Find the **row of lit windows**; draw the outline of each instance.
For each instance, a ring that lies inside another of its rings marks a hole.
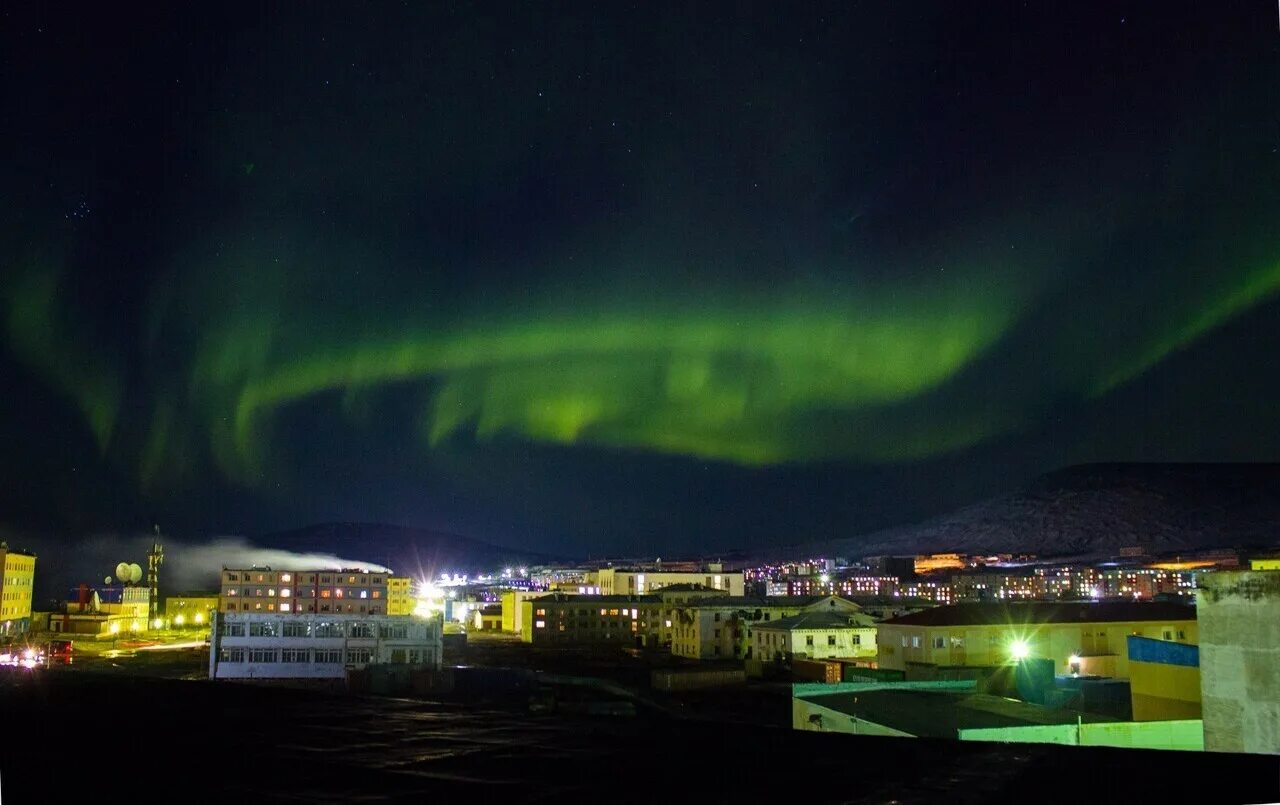
[[[327,588],[319,591],[319,598],[341,598],[380,599],[382,595],[382,590],[354,589],[347,590],[340,587],[331,589]],[[233,588],[227,588],[223,594],[229,597],[277,597],[277,588],[244,588],[240,590]],[[307,590],[299,590],[297,597],[315,598],[317,592],[313,589]],[[284,598],[292,596],[293,592],[288,588],[279,588],[278,596]]]
[[[315,583],[318,576],[320,584],[343,583],[344,577],[347,584],[358,584],[365,585],[370,584],[381,585],[386,583],[386,577],[377,575],[372,576],[362,575],[349,575],[299,574],[300,581],[304,583]],[[281,583],[293,583],[293,574],[288,572],[277,573],[271,572],[252,573],[226,572],[224,577],[225,581],[235,582],[240,581],[266,583],[271,583],[277,580]]]
[[[287,621],[256,621],[248,623],[223,621],[218,632],[225,637],[271,637],[302,638],[372,638],[379,636],[385,639],[406,639],[408,635],[408,623],[378,624],[366,622],[329,622]]]
[[[313,603],[304,605],[300,603],[295,606],[288,602],[280,602],[278,606],[274,603],[253,602],[252,605],[247,601],[239,605],[234,602],[225,603],[225,610],[231,612],[238,611],[249,612],[274,612],[278,611],[282,613],[299,612],[319,612],[371,614],[382,614],[381,606],[369,606],[365,604],[346,604],[344,609],[342,604],[332,604],[324,603],[317,605]]]
[[[344,652],[342,649],[268,649],[234,647],[221,649],[219,661],[223,663],[277,663],[300,664],[308,663],[323,664],[336,664],[345,662],[349,664],[362,664],[371,662],[372,652],[368,649],[349,649]]]

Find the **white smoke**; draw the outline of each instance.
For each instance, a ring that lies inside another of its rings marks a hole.
[[[390,569],[375,563],[341,557],[327,553],[302,553],[277,549],[255,547],[241,537],[222,537],[205,544],[189,544],[174,542],[165,544],[167,577],[181,587],[206,588],[212,585],[216,589],[221,570],[227,568],[268,567],[279,570],[332,570],[353,568],[390,573]]]
[[[160,572],[161,595],[192,591],[217,591],[220,585],[220,573],[223,568],[267,567],[293,570],[362,568],[370,571],[389,572],[388,568],[376,563],[327,553],[297,552],[255,546],[243,537],[227,536],[204,542],[190,542],[166,536],[162,540],[165,556]],[[37,609],[52,599],[66,600],[75,586],[84,583],[94,586],[103,584],[106,577],[115,575],[115,566],[121,562],[140,564],[145,570],[152,536],[97,535],[74,541],[64,541],[46,535],[18,534],[10,529],[0,528],[0,539],[7,540],[12,548],[30,550],[36,554],[36,585]]]

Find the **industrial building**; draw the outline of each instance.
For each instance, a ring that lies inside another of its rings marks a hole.
[[[1280,570],[1252,570],[1210,573],[1202,577],[1198,598],[1200,625],[1199,653],[1205,749],[1211,751],[1280,754]]]
[[[408,618],[385,615],[313,614],[308,613],[291,615],[231,612],[218,614],[210,642],[209,675],[210,679],[319,679],[344,677],[347,669],[380,664],[404,664],[439,669],[442,658],[442,625],[439,618]]]
[[[85,583],[71,589],[61,611],[50,614],[49,627],[52,632],[63,634],[76,634],[109,637],[147,632],[152,626],[150,617],[151,591],[149,587],[140,585],[91,587]]]
[[[761,659],[798,657],[812,659],[838,658],[843,659],[874,658],[877,650],[876,641],[877,626],[869,616],[855,612],[837,612],[818,609],[770,622],[754,624],[751,629],[751,656]]]
[[[28,552],[10,548],[7,543],[0,542],[0,638],[26,633],[30,628],[36,555]]]
[[[906,671],[910,680],[914,671],[960,666],[992,666],[1029,658],[1051,658],[1058,673],[1075,673],[1128,679],[1128,636],[1137,635],[1186,644],[1197,643],[1196,609],[1176,602],[1024,602],[968,603],[939,607],[883,621],[878,627],[878,667]]]
[[[349,614],[368,615],[388,614],[388,582],[390,574],[362,569],[322,570],[278,570],[263,567],[243,569],[224,568],[221,575],[220,612]]]

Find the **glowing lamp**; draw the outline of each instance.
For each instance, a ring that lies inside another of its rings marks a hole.
[[[1015,640],[1010,643],[1009,650],[1011,657],[1016,660],[1024,660],[1030,655],[1030,649],[1026,641],[1022,640]]]

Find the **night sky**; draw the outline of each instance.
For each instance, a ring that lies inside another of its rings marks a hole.
[[[1258,461],[1280,456],[1280,34],[1275,5],[1199,3],[842,4],[597,4],[291,4],[272,10],[207,3],[120,18],[107,7],[57,5],[0,11],[0,531],[79,536],[163,527],[181,538],[262,533],[327,520],[389,522],[452,531],[499,544],[562,552],[667,553],[849,536],[1016,489],[1040,472],[1085,461]]]

